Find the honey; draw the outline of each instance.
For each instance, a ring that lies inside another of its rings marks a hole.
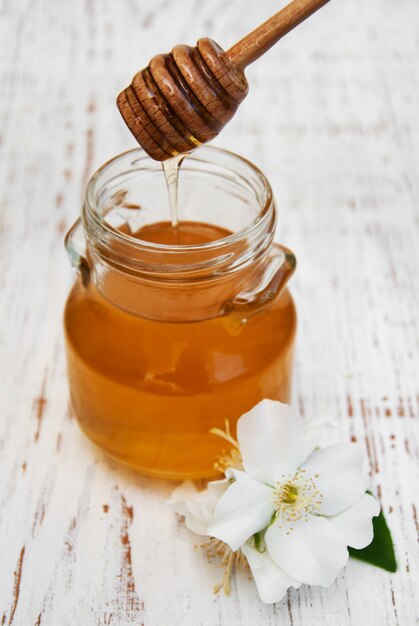
[[[217,224],[184,219],[174,226],[168,220],[143,224],[137,230],[116,225],[105,232],[112,242],[104,251],[103,238],[90,245],[85,260],[91,269],[88,278],[82,273],[71,291],[65,310],[65,327],[71,400],[77,418],[85,434],[109,455],[145,474],[167,478],[197,478],[215,475],[214,464],[226,443],[209,432],[213,427],[224,428],[226,418],[233,432],[238,418],[263,398],[290,401],[293,350],[296,322],[294,303],[285,285],[288,275],[282,274],[286,259],[283,249],[266,240],[263,245],[252,242],[250,257],[248,251],[250,236],[246,239]],[[152,272],[142,262],[128,269],[117,256],[119,247],[137,246],[142,254],[160,254]],[[275,223],[266,219],[266,225],[255,223],[261,234]],[[171,264],[167,273],[161,269],[168,256]],[[187,259],[188,273],[183,272],[183,257]]]

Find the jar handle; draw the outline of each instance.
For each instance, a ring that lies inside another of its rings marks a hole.
[[[86,249],[86,242],[82,227],[81,219],[79,217],[67,233],[64,242],[65,248],[72,265],[80,276],[83,284],[86,288],[90,280],[90,268],[87,260]]]
[[[245,292],[242,292],[233,299],[225,302],[221,314],[226,315],[233,313],[239,313],[242,318],[246,321],[256,315],[273,301],[282,292],[295,270],[296,266],[296,258],[292,251],[281,245],[275,244],[274,249],[269,258],[261,277],[259,277],[257,285]]]

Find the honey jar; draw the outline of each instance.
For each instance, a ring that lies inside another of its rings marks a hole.
[[[71,403],[83,432],[108,455],[147,475],[171,479],[198,478],[216,475],[213,465],[226,443],[209,432],[213,428],[224,428],[227,419],[233,433],[239,417],[264,398],[288,402],[290,398],[296,315],[293,301],[286,285],[296,266],[293,252],[273,242],[276,224],[276,210],[270,185],[264,175],[250,162],[230,152],[206,146],[186,157],[181,169],[179,193],[179,223],[173,227],[169,219],[167,194],[160,164],[137,148],[112,159],[98,170],[88,183],[81,217],[66,235],[66,248],[78,275],[67,301],[64,319]]]

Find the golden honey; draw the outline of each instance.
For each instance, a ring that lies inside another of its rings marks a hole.
[[[214,475],[214,462],[226,443],[208,432],[212,427],[223,428],[227,418],[233,431],[238,418],[263,398],[290,401],[293,350],[296,322],[294,304],[285,284],[293,268],[289,253],[269,241],[274,224],[270,218],[259,230],[264,244],[244,242],[241,235],[217,224],[182,219],[176,228],[166,221],[149,222],[134,230],[123,225],[105,225],[108,242],[91,237],[84,262],[89,269],[82,271],[69,296],[65,311],[65,328],[71,401],[81,427],[88,437],[108,454],[142,473],[167,478],[196,478]],[[151,254],[158,255],[159,263],[148,260]],[[85,229],[89,240],[89,222],[85,215]],[[130,256],[124,251],[130,245]]]

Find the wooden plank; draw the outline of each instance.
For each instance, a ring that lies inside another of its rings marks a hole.
[[[330,589],[304,587],[274,607],[259,604],[253,584],[243,575],[236,576],[231,597],[214,597],[211,591],[221,572],[206,562],[192,537],[164,505],[171,484],[149,480],[116,466],[84,440],[69,409],[60,317],[72,277],[62,246],[64,232],[78,216],[84,185],[95,167],[133,143],[117,113],[113,100],[129,77],[153,55],[181,42],[194,43],[199,36],[209,35],[227,47],[278,9],[278,2],[175,0],[155,2],[76,0],[70,3],[0,2],[0,313],[1,317],[0,524],[0,624],[18,626],[70,624],[119,625],[226,625],[414,625],[418,612],[417,529],[419,362],[418,300],[419,296],[418,200],[419,196],[419,83],[417,69],[419,12],[416,0],[355,0],[332,3],[248,70],[251,91],[240,112],[215,143],[246,155],[266,172],[274,187],[280,212],[278,238],[296,252],[300,264],[293,285],[300,321],[294,400],[306,417],[325,407],[342,422],[342,438],[357,440],[367,453],[372,485],[382,503],[396,542],[399,570],[394,576],[353,561]]]

